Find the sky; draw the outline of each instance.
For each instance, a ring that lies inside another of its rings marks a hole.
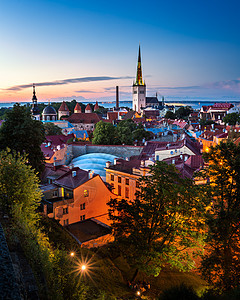
[[[157,92],[159,96],[198,99],[202,98],[217,99],[240,99],[240,20],[239,16],[240,0],[190,0],[158,0],[140,1],[128,0],[117,1],[37,0],[33,1],[21,0],[1,1],[0,8],[0,102],[32,101],[32,83],[36,84],[38,101],[56,101],[76,99],[80,101],[106,101],[115,99],[115,86],[119,86],[121,100],[132,100],[132,84],[136,74],[138,50],[139,42],[141,46],[143,77],[147,86],[147,96],[153,96]]]

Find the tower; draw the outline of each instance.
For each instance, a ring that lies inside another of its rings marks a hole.
[[[143,83],[142,72],[141,59],[140,44],[139,46],[138,61],[137,70],[136,81],[137,82],[133,83],[133,110],[139,112],[140,112],[141,108],[144,108],[146,105],[146,86],[144,82]]]
[[[34,119],[36,120],[40,120],[40,112],[37,104],[37,100],[35,88],[35,86],[33,83],[33,90],[32,105],[31,113],[32,113]]]

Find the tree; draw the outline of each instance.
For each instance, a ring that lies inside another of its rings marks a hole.
[[[116,128],[112,125],[114,124],[103,122],[104,121],[99,121],[96,125],[93,135],[92,143],[94,144],[111,145],[116,144],[117,140],[116,139]]]
[[[16,211],[27,214],[29,219],[34,212],[37,207],[38,207],[41,200],[41,192],[39,186],[39,180],[31,167],[32,166],[27,165],[27,159],[26,155],[22,156],[18,153],[14,152],[13,155],[8,148],[6,151],[1,151],[0,154],[0,203],[3,210],[8,214],[13,215]]]
[[[187,118],[190,114],[192,112],[192,108],[189,106],[182,106],[176,111],[176,115],[178,119],[187,119]]]
[[[136,199],[131,201],[123,199],[111,199],[109,203],[110,208],[109,213],[116,242],[124,254],[136,268],[133,280],[136,276],[139,269],[149,274],[158,275],[163,267],[169,265],[184,270],[189,269],[194,265],[193,260],[194,255],[198,253],[199,248],[202,243],[204,223],[202,217],[204,206],[195,195],[195,189],[191,180],[181,178],[174,165],[167,165],[165,162],[158,162],[150,168],[150,172],[148,176],[144,176],[140,179],[141,187],[140,192],[136,194]]]
[[[236,125],[237,122],[240,122],[240,114],[236,113],[229,113],[231,114],[225,114],[227,115],[223,118],[223,122],[226,124],[227,123],[230,125]]]
[[[18,152],[22,154],[26,153],[28,156],[28,160],[30,164],[35,170],[35,171],[40,173],[44,167],[44,157],[41,150],[40,146],[44,140],[44,128],[41,122],[33,119],[30,112],[28,112],[26,108],[17,104],[15,104],[12,110],[8,110],[6,114],[6,118],[0,129],[0,149],[6,149],[7,147]]]
[[[45,135],[47,136],[50,135],[58,135],[62,134],[62,132],[61,128],[53,123],[48,122],[44,124]]]
[[[151,132],[147,131],[146,130],[142,128],[143,129],[137,129],[132,132],[132,138],[135,142],[135,140],[140,141],[144,140],[142,139],[148,140],[150,139],[152,135]]]
[[[176,119],[176,114],[169,110],[170,111],[167,111],[164,117],[165,118],[170,119],[174,119],[172,120]]]
[[[211,206],[206,216],[208,228],[208,232],[206,240],[207,245],[201,268],[203,276],[207,282],[219,291],[227,291],[240,285],[240,147],[231,142],[227,143],[221,143],[215,147],[210,149],[209,153],[205,153],[205,158],[208,163],[208,166],[202,175],[206,180],[208,177],[208,183],[202,189],[203,202],[210,202]]]

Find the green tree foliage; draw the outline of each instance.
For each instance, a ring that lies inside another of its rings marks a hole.
[[[210,120],[200,119],[200,123],[199,121],[200,125],[204,125],[202,126],[214,124],[216,123],[212,120]]]
[[[62,134],[62,132],[61,128],[53,123],[47,122],[48,123],[44,123],[44,127],[45,133],[46,136],[51,135],[58,135]]]
[[[28,156],[28,160],[32,167],[39,173],[43,170],[44,166],[44,157],[40,148],[41,144],[44,140],[44,128],[41,122],[33,119],[30,112],[28,112],[26,108],[17,104],[15,104],[12,110],[8,110],[6,114],[6,118],[0,129],[0,149],[6,149],[6,147],[11,148],[9,149],[18,151],[22,154],[26,153]]]
[[[189,106],[182,106],[176,111],[176,115],[178,119],[187,119],[191,112],[193,111],[191,107]]]
[[[119,140],[121,144],[132,145],[133,143],[132,132],[137,129],[137,125],[132,121],[134,120],[129,119],[128,120],[124,120],[120,122],[119,123],[117,126],[117,135]]]
[[[134,130],[132,133],[132,138],[134,141],[138,140],[136,141],[142,141],[143,139],[147,140],[151,139],[152,135],[150,132],[145,130],[146,129],[141,128]]]
[[[39,215],[36,211],[41,201],[41,191],[39,187],[39,180],[32,168],[28,165],[26,156],[22,156],[18,153],[10,153],[10,150],[0,152],[0,208],[10,216],[10,220],[8,230],[11,229],[12,240],[18,241],[23,249],[26,256],[34,272],[36,280],[38,284],[40,296],[41,299],[86,299],[87,286],[79,278],[73,274],[74,267],[76,270],[76,263],[69,259],[69,253],[63,250],[57,249],[53,249],[49,242],[48,238],[40,226],[40,219]]]
[[[174,166],[159,161],[151,167],[149,176],[143,176],[141,180],[141,188],[134,201],[125,200],[111,199],[109,203],[110,208],[109,213],[116,241],[124,254],[133,266],[149,274],[158,275],[162,268],[167,265],[183,270],[189,269],[194,265],[193,256],[197,254],[202,245],[203,235],[202,231],[204,224],[202,217],[204,206],[196,196],[195,189],[191,180],[181,178],[178,172]]]
[[[225,114],[227,115],[223,118],[223,122],[226,124],[228,123],[230,125],[236,125],[237,122],[240,122],[240,114],[236,113],[231,113],[229,114]]]
[[[209,183],[204,186],[202,191],[203,201],[210,202],[211,206],[206,216],[208,228],[208,233],[206,241],[207,245],[205,255],[203,259],[201,268],[204,279],[215,288],[220,291],[229,290],[236,287],[240,284],[240,147],[231,142],[226,143],[221,143],[214,148],[211,148],[209,152],[205,154],[205,158],[208,162],[208,166],[202,174],[203,178],[208,178]]]
[[[170,111],[167,111],[164,117],[165,118],[169,119],[173,119],[173,120],[177,118],[176,115],[176,114],[169,110]]]
[[[99,121],[96,125],[93,135],[92,143],[95,144],[109,145],[113,145],[116,144],[116,128],[112,125],[114,124],[103,122],[104,121]]]

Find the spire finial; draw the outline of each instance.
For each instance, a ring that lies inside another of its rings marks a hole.
[[[139,42],[139,46],[138,61],[137,70],[136,81],[135,85],[144,85],[142,77],[142,73],[141,60],[141,55],[140,44]]]
[[[37,100],[35,88],[35,84],[33,82],[33,95],[32,100],[35,101]]]

